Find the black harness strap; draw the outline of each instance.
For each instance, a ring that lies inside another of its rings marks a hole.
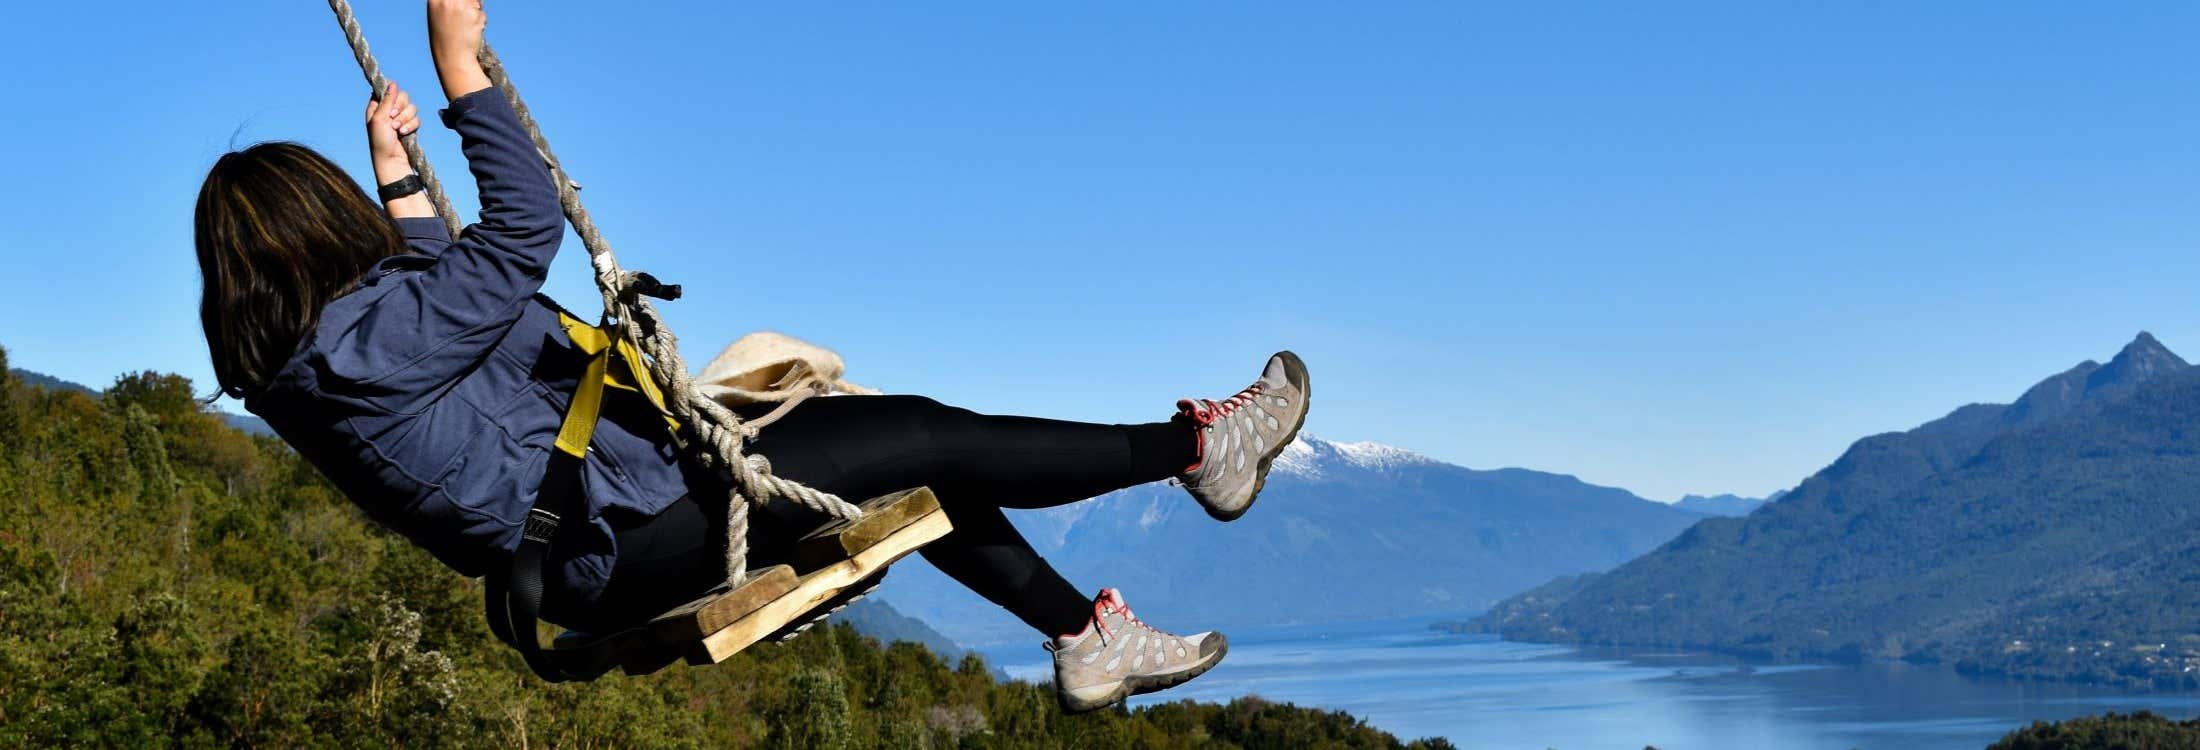
[[[532,671],[548,682],[594,679],[610,668],[609,663],[585,663],[543,647],[536,632],[545,593],[544,570],[550,561],[551,545],[568,519],[578,524],[588,517],[581,476],[585,458],[600,413],[607,381],[611,379],[610,360],[621,358],[633,377],[647,383],[646,376],[634,365],[639,356],[600,329],[568,316],[560,316],[571,340],[591,357],[572,398],[546,468],[535,505],[530,509],[508,570],[489,573],[485,586],[485,609],[490,628],[499,639],[519,651]],[[624,386],[658,402],[654,387],[628,384]]]
[[[555,651],[543,648],[536,633],[545,591],[544,570],[549,561],[552,540],[557,536],[562,519],[584,519],[585,505],[581,500],[580,459],[562,451],[552,452],[541,492],[524,525],[521,542],[514,552],[508,572],[490,574],[485,597],[490,627],[497,637],[518,650],[532,671],[548,682],[593,679],[604,670],[564,662]]]

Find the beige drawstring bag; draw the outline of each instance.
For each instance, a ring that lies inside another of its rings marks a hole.
[[[700,393],[729,407],[760,403],[780,403],[780,407],[764,417],[746,422],[753,427],[761,427],[779,418],[802,400],[817,395],[848,394],[875,395],[879,392],[844,381],[845,365],[839,354],[816,344],[775,332],[756,332],[745,335],[725,348],[693,380]]]

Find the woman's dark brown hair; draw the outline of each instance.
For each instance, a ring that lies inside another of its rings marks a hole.
[[[198,195],[194,218],[195,244],[203,282],[200,315],[221,392],[240,399],[263,388],[316,324],[324,304],[350,290],[377,261],[405,251],[403,239],[377,202],[333,162],[303,145],[272,141],[223,155],[212,167]]]

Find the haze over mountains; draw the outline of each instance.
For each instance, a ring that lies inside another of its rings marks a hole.
[[[1377,443],[1338,443],[1305,435],[1281,457],[1254,512],[1228,525],[1210,520],[1179,487],[1154,483],[1063,508],[1011,513],[1011,518],[1071,581],[1082,588],[1120,587],[1143,619],[1178,628],[1355,619],[1479,611],[1500,598],[1563,574],[1606,569],[1650,550],[1704,516],[1620,490],[1588,484],[1573,477],[1521,469],[1471,470]],[[966,644],[1030,639],[1028,628],[924,564],[898,566],[881,592],[894,606]]]
[[[1950,663],[1980,671],[2070,679],[2200,686],[2200,372],[2143,332],[2106,364],[2087,361],[2038,383],[2011,404],[1971,404],[1910,431],[1868,437],[1778,501],[1744,518],[1709,518],[1659,549],[1606,574],[1562,579],[1509,599],[1475,624],[1511,639],[1717,648],[1776,655],[1893,658]]]
[[[1751,498],[1728,494],[1708,496],[1690,494],[1683,497],[1675,503],[1676,507],[1707,515],[1728,516],[1737,516],[1746,515],[1769,502],[1775,501],[1786,493],[1782,491],[1765,498]]]

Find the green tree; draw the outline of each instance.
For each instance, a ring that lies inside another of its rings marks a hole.
[[[423,619],[419,613],[406,609],[398,598],[378,591],[356,608],[329,619],[322,636],[331,643],[336,674],[329,687],[357,732],[369,734],[394,747],[427,747],[460,731],[465,721],[464,706],[457,701],[461,689],[457,665],[446,654],[420,648]]]
[[[774,746],[791,750],[839,750],[853,746],[849,718],[850,705],[846,698],[845,687],[837,673],[819,668],[803,669],[794,675],[786,700],[773,712]]]
[[[11,453],[19,446],[21,429],[20,418],[20,385],[9,366],[8,356],[4,347],[0,347],[0,452]]]
[[[331,671],[305,649],[296,633],[266,625],[246,630],[231,640],[221,665],[209,675],[187,710],[193,729],[219,743],[232,746],[278,747],[307,744],[318,716],[314,704],[319,691],[318,679]]]
[[[203,636],[194,628],[185,601],[165,590],[145,596],[115,621],[111,683],[128,687],[129,710],[108,725],[107,736],[120,745],[151,746],[182,731],[186,707],[198,688],[208,650]]]

